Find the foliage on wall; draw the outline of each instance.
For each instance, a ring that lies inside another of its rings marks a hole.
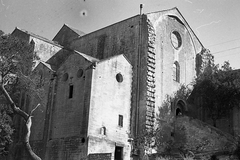
[[[189,97],[191,93],[191,89],[190,89],[185,86],[181,86],[181,88],[171,96],[167,96],[166,100],[163,102],[162,107],[159,108],[159,113],[157,116],[157,126],[154,131],[150,132],[152,137],[148,139],[149,145],[155,149],[157,153],[169,155],[177,153],[181,155],[185,159],[194,158],[196,153],[207,152],[214,152],[214,150],[222,151],[226,151],[233,152],[236,145],[233,139],[227,136],[219,130],[204,123],[199,120],[195,119],[182,115],[176,116],[173,106],[178,99],[181,99],[187,102]]]
[[[223,66],[219,67],[219,65],[211,64],[207,64],[209,65],[205,68],[204,72],[197,77],[193,86],[196,94],[195,97],[201,97],[201,99],[203,110],[205,110],[208,115],[209,118],[213,120],[213,125],[216,126],[216,120],[217,120],[228,115],[229,115],[229,111],[240,102],[240,71],[238,70],[233,70],[230,66],[229,62],[225,62]]]

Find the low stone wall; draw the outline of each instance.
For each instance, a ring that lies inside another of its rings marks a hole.
[[[211,160],[213,155],[219,160],[233,160],[238,158],[232,155],[235,149],[236,149],[237,143],[233,136],[207,124],[199,120],[190,118],[186,116],[181,116],[176,118],[173,124],[173,136],[174,142],[170,152],[163,154],[164,153],[158,154],[154,154],[149,156],[149,160],[173,160],[171,159],[178,160],[194,160],[192,159],[201,160]]]
[[[88,156],[88,160],[111,160],[111,153],[100,153],[96,154],[89,154]]]
[[[184,146],[185,146],[190,149],[194,152],[210,152],[208,151],[218,152],[222,151],[223,152],[227,151],[230,152],[234,151],[236,146],[236,140],[229,134],[223,132],[218,129],[207,124],[201,121],[196,119],[192,119],[186,116],[182,116],[184,117],[180,117],[176,118],[175,124],[175,128],[177,128],[182,132],[184,133],[185,137],[184,137],[186,140]]]

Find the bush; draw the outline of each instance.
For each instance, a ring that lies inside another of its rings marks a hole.
[[[234,155],[240,160],[240,137],[238,137],[238,141],[236,149],[234,152]]]

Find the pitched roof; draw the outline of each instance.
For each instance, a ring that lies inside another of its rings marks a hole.
[[[85,54],[78,51],[74,50],[74,52],[80,55],[87,60],[91,62],[98,62],[101,60],[98,59]]]
[[[99,60],[95,58],[90,56],[74,50],[71,50],[64,48],[58,52],[50,58],[47,60],[46,65],[46,67],[49,63],[50,64],[49,66],[51,67],[53,71],[56,71],[69,57],[70,56],[73,54],[75,54],[79,55],[85,59],[89,62],[91,63],[98,62]]]
[[[35,70],[40,63],[47,67],[49,70],[54,71],[51,66],[51,65],[47,63],[40,60],[38,61],[37,62],[37,63],[33,69],[31,70]]]
[[[33,37],[41,40],[54,45],[62,48],[64,47],[62,46],[57,43],[56,43],[53,41],[46,38],[33,33],[23,29],[21,29],[17,27],[16,27],[14,31],[12,33],[16,30],[18,30],[25,33],[25,34],[29,35]]]
[[[63,24],[66,26],[76,33],[80,36],[85,35],[85,33],[72,27],[67,24]]]
[[[148,15],[160,13],[164,15],[166,15],[170,17],[177,17],[177,19],[180,23],[184,25],[188,31],[191,37],[194,44],[196,45],[196,43],[199,43],[199,47],[200,45],[203,49],[204,48],[203,44],[201,42],[193,31],[192,29],[186,20],[178,9],[179,8],[175,7],[170,9],[159,11],[147,13],[145,14]]]
[[[130,65],[132,66],[132,65],[128,58],[123,54],[118,54],[120,55],[116,55],[103,59],[100,60],[99,63],[109,60],[114,58],[121,57],[121,56],[125,58]]]

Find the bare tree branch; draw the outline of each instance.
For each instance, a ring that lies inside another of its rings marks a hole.
[[[32,116],[33,112],[40,106],[40,102],[39,104],[37,104],[35,108],[30,112],[30,116]]]
[[[32,63],[32,59],[33,45],[21,40],[14,37],[10,35],[0,39],[0,91],[10,105],[10,106],[13,111],[13,113],[19,115],[24,119],[27,133],[24,133],[24,146],[28,155],[30,159],[35,160],[41,160],[41,158],[36,155],[33,151],[31,147],[29,142],[31,130],[32,122],[32,118],[31,114],[35,111],[40,104],[39,104],[32,110],[30,114],[29,114],[17,106],[10,95],[10,93],[6,90],[5,86],[8,85],[13,92],[15,91],[13,87],[17,87],[11,85],[12,79],[14,83],[15,82],[19,82],[21,83],[16,83],[20,88],[24,90],[25,93],[30,91],[26,85],[30,84],[30,87],[34,86],[34,82],[28,78],[31,78],[26,76],[22,73],[27,73],[26,75],[30,74],[31,67]],[[20,77],[23,81],[23,83],[19,81]]]
[[[14,112],[15,113],[19,115],[24,118],[24,119],[26,123],[27,132],[25,136],[24,143],[24,144],[26,148],[27,153],[29,154],[32,160],[41,160],[41,158],[36,155],[33,151],[30,145],[29,140],[31,132],[32,119],[31,118],[33,117],[22,110],[18,107],[16,105],[13,101],[12,99],[6,90],[4,86],[4,84],[2,84],[1,86],[0,84],[0,89],[1,89],[4,95],[10,104],[11,107]],[[31,112],[31,113],[39,106],[41,105],[39,103]]]
[[[9,81],[8,80],[2,85],[4,86],[8,85]]]
[[[9,102],[12,109],[14,113],[15,113],[23,117],[25,121],[27,121],[29,116],[27,113],[23,111],[18,107],[16,105],[13,101],[12,99],[6,90],[4,86],[4,84],[2,84],[1,86],[0,84],[0,89],[1,89],[8,102]]]

